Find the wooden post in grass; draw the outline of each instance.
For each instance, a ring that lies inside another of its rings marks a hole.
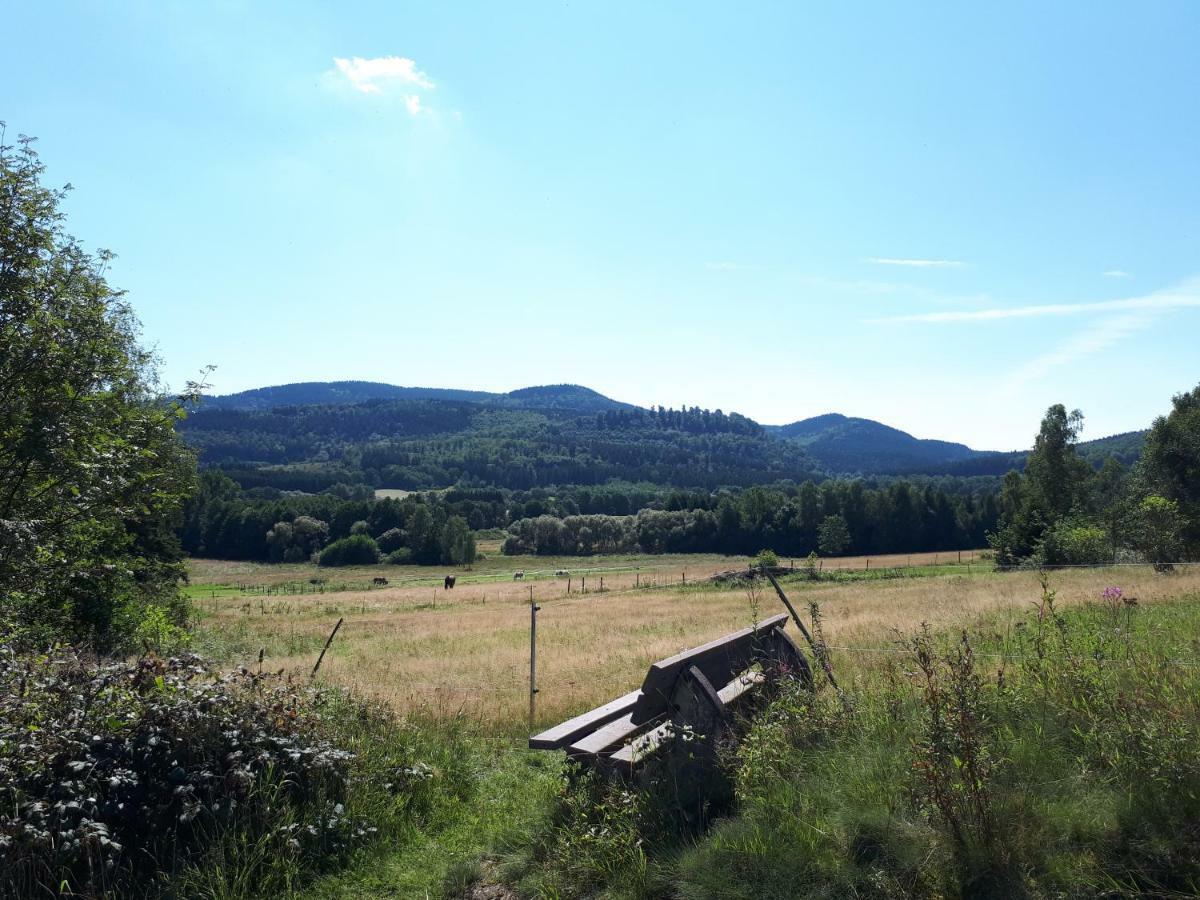
[[[310,677],[314,677],[317,673],[325,655],[336,634],[343,623],[343,619],[339,618],[327,640],[312,671]]]
[[[635,589],[640,588],[640,573],[635,573]]]
[[[571,590],[571,584],[572,580],[571,576],[568,576],[567,593],[568,594],[570,594]]]
[[[539,607],[533,602],[532,585],[530,590],[531,600],[530,604],[531,618],[530,645],[530,677],[529,700],[529,720],[531,732],[534,726],[536,711],[536,695],[538,691],[536,679],[537,629],[537,614]]]
[[[763,566],[763,570],[800,631],[806,640],[815,658],[821,665],[832,687],[841,695],[841,690],[832,671],[832,667],[824,654],[818,652],[814,640],[774,576],[767,568]]]

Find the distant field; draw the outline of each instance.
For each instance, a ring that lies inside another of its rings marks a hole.
[[[539,604],[539,722],[555,721],[637,687],[649,663],[782,610],[773,592],[711,585],[708,575],[745,565],[746,559],[705,556],[625,556],[585,559],[491,558],[460,575],[456,588],[448,592],[440,585],[446,569],[427,567],[368,567],[340,570],[196,560],[191,563],[192,589],[208,639],[232,652],[236,662],[251,664],[263,648],[267,667],[304,673],[310,670],[329,631],[340,616],[346,620],[321,668],[322,677],[386,700],[400,710],[423,709],[442,716],[464,714],[491,724],[524,729],[528,703],[530,591]],[[819,600],[831,644],[857,650],[835,652],[835,662],[850,670],[891,649],[896,629],[911,631],[925,621],[940,629],[969,623],[993,612],[1009,625],[1028,616],[1041,592],[1035,572],[994,573],[986,564],[945,565],[945,554],[913,556],[913,568],[885,574],[902,577],[867,578],[864,559],[827,561],[825,566],[857,580],[809,582],[797,575],[785,579],[785,587],[800,607]],[[1148,566],[1056,572],[1051,577],[1063,605],[1094,599],[1111,584],[1149,604],[1200,589],[1200,572],[1195,567],[1171,577],[1156,576]],[[264,587],[301,583],[314,576],[363,587],[312,594],[265,594]],[[552,575],[559,566],[571,570],[571,594],[566,579]],[[390,579],[387,587],[367,588],[376,574]],[[527,579],[513,582],[512,571],[523,567]]]
[[[375,499],[402,499],[415,492],[402,489],[388,489],[383,488],[375,490]]]

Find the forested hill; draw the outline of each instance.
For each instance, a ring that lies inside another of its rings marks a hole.
[[[981,453],[961,444],[937,440],[920,439],[900,430],[869,419],[854,418],[834,413],[770,428],[778,437],[801,444],[826,470],[839,473],[882,473],[921,472],[940,469],[947,464],[977,457]]]
[[[319,405],[342,405],[387,400],[441,400],[482,402],[510,408],[534,408],[567,409],[583,412],[593,412],[632,407],[604,396],[588,388],[576,385],[554,385],[523,388],[507,393],[424,387],[405,387],[366,381],[340,381],[336,382],[306,382],[259,388],[226,395],[205,397],[204,409],[264,410],[284,406]]]
[[[415,490],[465,483],[517,489],[569,484],[592,485],[618,480],[681,488],[734,487],[839,475],[999,475],[1024,465],[1025,451],[1006,453],[974,450],[962,444],[921,439],[873,420],[828,414],[782,426],[763,426],[739,414],[690,408],[677,410],[633,407],[578,385],[538,386],[503,393],[403,387],[370,382],[348,381],[282,385],[208,399],[180,428],[206,464],[220,466],[248,487],[265,486],[297,490],[322,490],[338,482]],[[1079,445],[1080,452],[1097,466],[1110,454],[1128,464],[1140,453],[1141,431]]]
[[[516,489],[553,485],[596,485],[615,480],[704,489],[807,480],[823,473],[800,445],[775,439],[756,423],[740,415],[696,409],[678,410],[628,408],[581,388],[534,388],[483,401],[432,399],[378,400],[355,404],[282,406],[265,409],[202,408],[180,425],[186,439],[200,450],[202,463],[219,466],[245,486],[318,491],[339,483],[362,483],[376,487],[417,490],[464,483]]]
[[[1023,470],[1028,450],[1005,452],[976,450],[959,443],[916,438],[909,434],[876,421],[831,413],[780,426],[767,426],[767,430],[784,439],[798,443],[828,472],[839,474],[911,474],[972,476],[985,475],[1000,476],[1013,469]],[[1097,468],[1109,457],[1128,467],[1140,456],[1146,433],[1143,429],[1079,443],[1076,452]]]

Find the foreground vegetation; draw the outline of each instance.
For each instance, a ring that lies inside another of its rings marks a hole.
[[[726,762],[733,800],[713,810],[708,832],[681,832],[671,814],[671,792],[636,792],[584,783],[564,788],[559,810],[530,851],[510,853],[508,874],[531,896],[685,897],[694,900],[819,897],[998,897],[1193,896],[1200,892],[1200,661],[1195,635],[1200,632],[1200,595],[1148,608],[1112,587],[1095,603],[1063,613],[1051,588],[1016,623],[957,632],[906,631],[883,663],[857,670],[848,691],[786,689],[754,723],[748,736]]]

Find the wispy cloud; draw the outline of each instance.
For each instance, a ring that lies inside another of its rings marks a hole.
[[[925,268],[960,268],[965,266],[966,262],[955,260],[907,258],[867,257],[864,262],[876,265],[882,265]]]
[[[1103,276],[1107,278],[1127,278],[1131,277],[1130,273],[1120,269],[1111,269],[1103,272]]]
[[[1053,349],[1022,364],[1003,378],[996,388],[997,396],[1010,398],[1018,393],[1028,384],[1044,377],[1055,369],[1094,355],[1122,342],[1133,334],[1150,326],[1161,312],[1161,308],[1153,311],[1120,314],[1099,319],[1080,332],[1069,337]]]
[[[393,88],[398,88],[402,93],[402,98],[406,108],[414,116],[422,110],[420,91],[435,89],[435,84],[426,73],[418,69],[414,60],[396,55],[371,58],[354,57],[350,58],[334,58],[336,73],[344,77],[355,90],[367,94],[380,95]]]
[[[875,324],[983,322],[1052,316],[1069,316],[1093,313],[1140,311],[1162,311],[1181,308],[1200,307],[1200,279],[1190,279],[1175,287],[1143,296],[1115,300],[1079,303],[1054,304],[969,310],[942,311],[892,316],[868,320]]]

